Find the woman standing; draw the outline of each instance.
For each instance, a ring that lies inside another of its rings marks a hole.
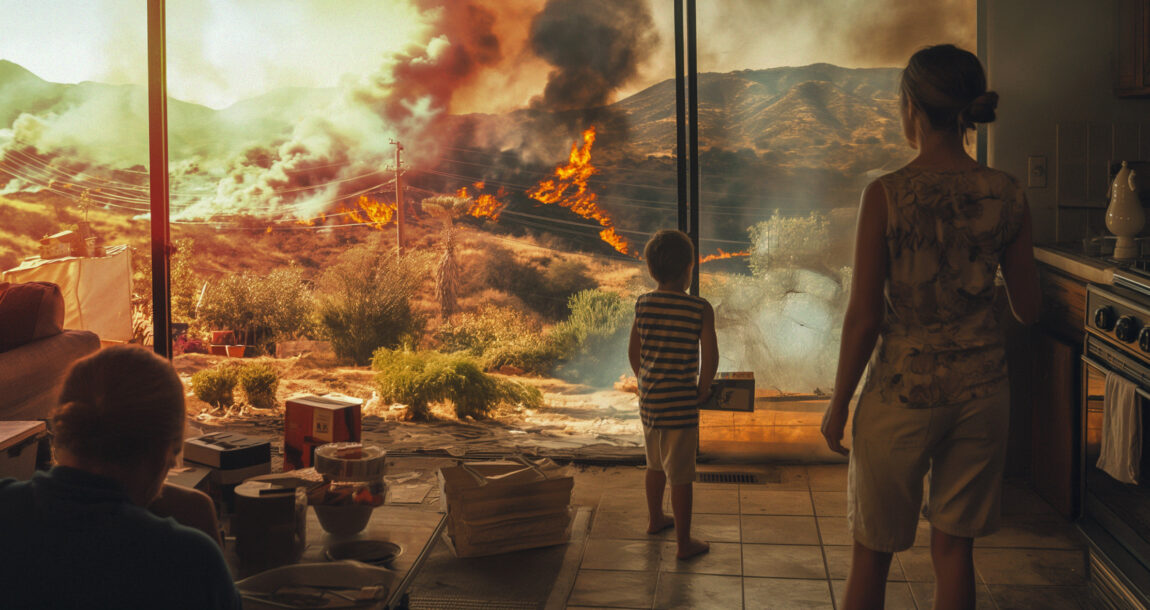
[[[975,608],[972,539],[997,530],[1009,417],[1009,399],[1004,342],[993,308],[996,271],[1000,266],[1015,317],[1027,324],[1038,316],[1040,297],[1033,254],[1030,214],[1022,188],[1009,174],[980,165],[965,152],[965,136],[975,123],[993,122],[998,95],[988,89],[982,66],[973,54],[947,44],[915,52],[902,74],[900,104],[904,134],[918,154],[908,165],[871,183],[863,192],[858,219],[852,292],[845,316],[834,393],[823,421],[822,431],[832,451],[848,454],[841,444],[851,398],[869,359],[871,367],[856,408],[848,477],[848,520],[855,541],[846,592],[846,608],[878,608],[883,606],[886,579],[893,552],[912,547],[920,508],[931,524],[931,552],[936,578],[934,608]],[[929,495],[923,504],[923,482],[929,474]]]

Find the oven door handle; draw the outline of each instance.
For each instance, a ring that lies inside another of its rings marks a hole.
[[[1135,385],[1135,390],[1136,394],[1145,399],[1150,401],[1150,392],[1143,389],[1136,383],[1125,376],[1111,370],[1104,364],[1097,360],[1087,355],[1083,354],[1080,359],[1086,364],[1104,373],[1118,375],[1127,381]]]

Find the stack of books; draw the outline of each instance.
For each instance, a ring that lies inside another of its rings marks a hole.
[[[564,469],[548,459],[536,462],[521,459],[504,461],[463,463],[439,469],[442,506],[448,517],[446,534],[449,545],[458,557],[484,556],[524,549],[563,544],[569,541],[571,520],[570,501],[573,479]]]

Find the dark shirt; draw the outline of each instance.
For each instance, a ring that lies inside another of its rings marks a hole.
[[[25,609],[136,608],[193,609],[239,609],[242,604],[218,545],[203,533],[156,516],[133,504],[117,481],[73,468],[57,466],[47,473],[37,472],[30,481],[0,480],[0,607]]]

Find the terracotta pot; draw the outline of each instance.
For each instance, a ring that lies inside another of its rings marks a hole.
[[[244,345],[226,345],[226,352],[227,356],[235,358],[240,358],[244,357],[246,346]]]
[[[233,331],[229,330],[217,330],[212,332],[212,338],[211,343],[214,345],[224,345],[232,343],[233,339]]]
[[[214,355],[227,356],[227,345],[214,345],[210,345],[210,353]]]

